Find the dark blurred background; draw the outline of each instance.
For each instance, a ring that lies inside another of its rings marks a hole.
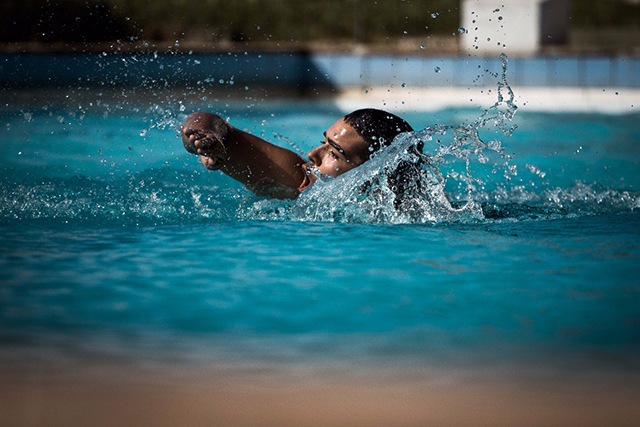
[[[234,47],[267,49],[310,48],[331,50],[345,46],[365,45],[369,48],[402,50],[403,46],[415,46],[416,40],[421,40],[426,50],[457,51],[456,33],[460,23],[460,0],[244,0],[165,0],[159,1],[137,0],[10,0],[0,4],[0,42],[4,50],[27,49],[37,50],[104,49],[106,44],[117,42],[119,48],[148,49],[185,48],[203,50],[229,49]],[[582,51],[640,51],[640,0],[572,0],[570,38],[564,49]]]

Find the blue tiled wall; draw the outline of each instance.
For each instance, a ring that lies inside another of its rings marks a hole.
[[[339,86],[381,86],[403,84],[427,87],[461,86],[468,87],[494,86],[502,68],[499,58],[448,57],[356,56],[349,57],[348,61],[336,61],[330,54],[312,58],[312,62],[318,66],[331,82]],[[509,59],[507,77],[509,83],[518,86],[538,87],[542,86],[561,87],[640,87],[640,57],[542,56],[536,57],[521,57]],[[356,73],[351,73],[349,78],[345,80],[343,68],[347,62],[349,69],[362,70],[359,79]]]
[[[149,87],[191,85],[201,83],[220,85],[284,86],[305,88],[316,87],[377,87],[403,84],[416,87],[445,87],[452,86],[473,87],[494,86],[501,69],[501,61],[496,57],[371,55],[343,54],[314,54],[302,52],[264,52],[222,53],[139,53],[135,54],[113,53],[72,54],[68,53],[44,53],[0,54],[0,83],[2,87],[145,86]],[[640,87],[640,57],[622,56],[565,56],[510,57],[507,78],[513,86],[617,87]]]

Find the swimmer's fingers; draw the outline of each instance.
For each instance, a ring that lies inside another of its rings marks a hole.
[[[193,131],[191,130],[186,130],[182,132],[180,132],[180,133],[183,144],[184,147],[186,151],[192,154],[197,154],[197,151],[195,146],[194,145],[195,138],[193,138]]]
[[[220,142],[218,137],[214,133],[210,131],[185,127],[181,132],[182,139],[184,148],[190,153],[194,154],[213,155],[224,151],[224,145]]]
[[[210,157],[215,157],[226,158],[226,149],[223,142],[215,135],[211,133],[207,133],[206,135],[198,134],[200,135],[194,135],[189,138],[193,138],[194,145],[199,155],[204,155]]]
[[[218,157],[210,157],[202,155],[199,155],[201,163],[202,163],[204,167],[210,170],[215,170],[213,171],[220,169],[223,163],[223,159],[222,159]]]
[[[227,157],[226,148],[224,144],[217,135],[217,134],[211,131],[188,128],[185,128],[182,134],[183,144],[188,152],[198,155],[203,166],[210,170],[217,170],[221,168]]]

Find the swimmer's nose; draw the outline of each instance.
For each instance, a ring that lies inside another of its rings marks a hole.
[[[321,162],[321,157],[319,154],[319,152],[322,147],[317,147],[313,149],[306,155],[309,159],[311,164],[315,166],[319,166]]]

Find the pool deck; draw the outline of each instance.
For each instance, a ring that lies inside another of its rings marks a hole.
[[[594,373],[569,373],[563,374],[509,372],[507,368],[494,372],[456,370],[452,372],[431,371],[391,373],[376,371],[342,372],[338,369],[328,372],[287,371],[270,373],[256,368],[239,372],[222,368],[176,366],[163,368],[101,365],[87,366],[75,364],[57,368],[41,363],[29,365],[19,362],[20,368],[8,373],[5,367],[0,376],[0,416],[6,426],[110,426],[117,425],[192,426],[215,425],[236,426],[386,426],[393,425],[416,426],[581,426],[635,426],[640,413],[637,398],[639,389],[638,374]]]
[[[367,90],[357,89],[348,89],[342,92],[335,98],[335,102],[342,111],[350,111],[358,108],[373,107],[401,112],[414,111],[435,111],[450,108],[487,108],[493,105],[497,99],[496,89],[489,90],[485,89],[452,87],[446,88],[391,88],[379,87]],[[565,112],[615,114],[640,113],[640,90],[633,88],[607,88],[603,89],[589,88],[554,87],[523,87],[513,86],[514,100],[520,111],[543,112]]]

